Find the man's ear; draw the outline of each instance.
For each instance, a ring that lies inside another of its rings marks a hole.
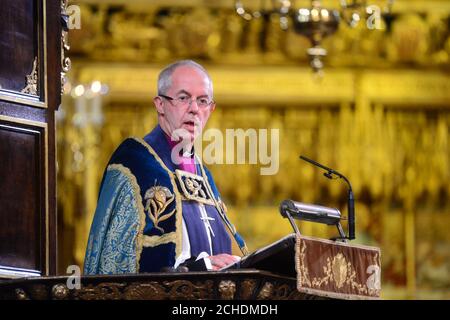
[[[216,103],[215,102],[211,105],[210,112],[211,113],[215,110],[216,106]]]
[[[161,98],[162,97],[157,96],[153,98],[153,100],[155,107],[157,110],[158,114],[163,115],[164,115],[163,102]]]

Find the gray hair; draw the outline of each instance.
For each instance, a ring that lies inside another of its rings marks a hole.
[[[174,71],[178,68],[183,66],[187,66],[195,68],[199,70],[205,74],[209,80],[209,84],[211,93],[211,99],[213,95],[213,86],[211,77],[203,66],[192,60],[179,60],[165,67],[160,73],[158,79],[158,94],[166,94],[172,84],[171,77]]]

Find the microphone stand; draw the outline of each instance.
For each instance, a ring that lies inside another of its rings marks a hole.
[[[288,219],[296,234],[301,235],[301,234],[293,218],[289,212],[289,210],[285,210],[287,211],[285,212]]]
[[[338,172],[304,156],[300,155],[301,159],[310,163],[327,171],[323,175],[329,179],[333,179],[333,175],[338,176],[336,177],[343,179],[347,183],[348,187],[348,231],[349,235],[348,235],[347,239],[351,240],[355,239],[355,218],[354,201],[354,197],[351,184],[349,180],[345,176]]]

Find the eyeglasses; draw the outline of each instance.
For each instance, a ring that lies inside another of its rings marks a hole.
[[[191,97],[187,95],[182,95],[176,98],[160,94],[159,96],[164,98],[170,101],[174,101],[174,105],[180,106],[182,107],[191,106],[194,99]],[[195,99],[197,104],[199,108],[204,108],[208,107],[214,103],[214,101],[206,97],[199,97]]]

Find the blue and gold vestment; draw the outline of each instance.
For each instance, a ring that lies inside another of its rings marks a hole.
[[[133,138],[126,139],[113,154],[105,171],[101,185],[97,207],[92,224],[86,252],[84,270],[84,274],[112,274],[146,272],[158,272],[164,267],[173,267],[182,250],[182,220],[187,224],[192,257],[204,251],[212,255],[222,253],[231,254],[231,241],[227,233],[232,235],[243,252],[247,253],[245,243],[226,216],[226,211],[210,173],[203,165],[197,163],[197,170],[201,175],[191,175],[178,169],[171,159],[171,149],[159,125],[143,139]],[[217,235],[212,243],[212,248],[206,247],[204,227],[200,227],[200,222],[196,209],[197,204],[203,205],[209,216],[216,218],[212,228]]]

